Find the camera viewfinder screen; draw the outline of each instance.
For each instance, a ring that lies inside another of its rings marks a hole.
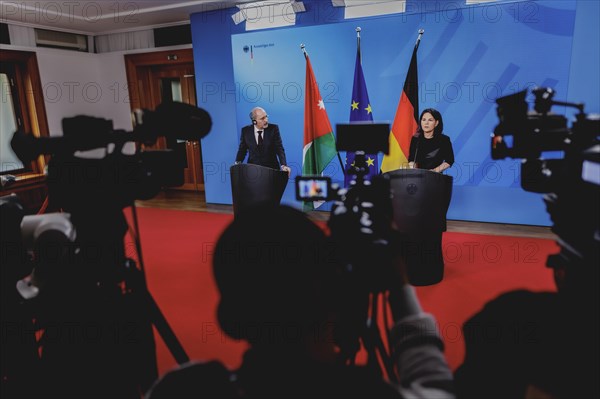
[[[299,200],[327,200],[328,196],[329,188],[329,179],[327,178],[315,177],[317,178],[297,178],[297,196]]]

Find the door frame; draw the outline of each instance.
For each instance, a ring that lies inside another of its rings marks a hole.
[[[141,92],[139,81],[141,80],[147,83],[141,87],[151,87],[150,76],[145,74],[138,76],[138,67],[143,67],[176,65],[189,63],[193,63],[193,50],[191,49],[185,49],[125,55],[125,63],[128,85],[128,90],[130,98],[130,106],[132,111],[138,108],[149,108],[148,100],[150,97]]]
[[[154,84],[151,79],[153,75],[151,71],[153,67],[167,68],[170,66],[176,66],[194,63],[193,54],[193,49],[185,49],[161,51],[155,52],[132,54],[124,55],[130,101],[131,110],[138,109],[153,109],[152,98],[152,91],[155,90]],[[189,164],[192,170],[193,178],[193,182],[186,183],[177,189],[191,190],[196,191],[204,191],[204,187],[202,165],[202,157],[199,142],[188,142],[186,146],[186,151]],[[158,147],[164,148],[164,140],[157,142]],[[197,103],[197,99],[194,96],[194,102]]]

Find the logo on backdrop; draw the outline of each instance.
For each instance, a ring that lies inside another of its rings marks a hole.
[[[249,54],[250,58],[250,61],[253,62],[255,58],[257,48],[258,49],[263,50],[269,48],[275,47],[275,43],[263,43],[265,44],[251,45],[244,45],[242,49],[244,53]]]
[[[245,45],[243,48],[244,53],[249,53],[250,57],[250,62],[253,63],[254,59],[254,50],[253,46]]]

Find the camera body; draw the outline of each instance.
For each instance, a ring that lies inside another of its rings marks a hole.
[[[212,126],[211,118],[206,111],[187,104],[169,102],[159,105],[155,111],[137,110],[132,113],[133,131],[113,130],[113,124],[111,120],[83,115],[62,119],[63,137],[38,138],[20,131],[15,133],[11,142],[12,148],[23,163],[28,163],[42,154],[52,155],[48,168],[47,180],[51,205],[55,209],[69,209],[84,206],[111,206],[124,207],[129,205],[136,199],[148,199],[154,197],[162,187],[174,187],[183,184],[184,163],[178,158],[180,154],[172,150],[141,150],[132,155],[123,154],[123,148],[128,141],[150,146],[162,135],[172,141],[176,139],[198,140],[208,134]],[[82,151],[111,147],[113,149],[102,159],[92,159],[80,155]]]
[[[552,100],[555,92],[549,88],[539,88],[532,90],[535,98],[533,111],[529,111],[526,100],[527,90],[497,100],[497,112],[500,123],[495,128],[491,141],[492,159],[501,159],[509,157],[523,159],[521,171],[521,185],[524,190],[539,193],[545,193],[544,199],[553,224],[552,229],[558,236],[558,242],[561,247],[561,253],[548,259],[548,266],[582,265],[597,268],[599,260],[600,234],[599,216],[600,190],[600,145],[598,139],[600,128],[600,115],[588,115],[583,112],[583,105]],[[563,115],[551,114],[550,109],[555,105],[573,107],[579,110],[574,123],[569,127],[566,119]],[[562,151],[562,158],[544,159],[543,154],[548,151]]]
[[[357,159],[345,173],[356,176],[349,187],[355,191],[362,191],[370,184],[365,182],[365,177],[368,173],[365,157],[365,154],[377,154],[381,152],[388,155],[389,149],[389,123],[364,122],[355,122],[348,124],[336,124],[336,150],[356,152]],[[297,176],[296,181],[296,199],[300,201],[328,201],[341,200],[345,195],[345,191],[340,191],[340,186],[332,184],[331,178],[327,176]]]

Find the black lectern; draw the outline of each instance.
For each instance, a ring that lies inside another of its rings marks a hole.
[[[245,209],[259,204],[266,203],[276,205],[280,202],[288,182],[288,173],[270,168],[252,164],[237,164],[230,167],[234,216],[238,214]]]
[[[406,240],[403,244],[407,261],[408,275],[411,285],[429,285],[437,283],[443,279],[444,267],[442,248],[442,234],[446,229],[446,214],[451,200],[453,177],[422,169],[401,169],[385,173],[390,179],[394,216],[394,220],[400,232],[405,234]]]

